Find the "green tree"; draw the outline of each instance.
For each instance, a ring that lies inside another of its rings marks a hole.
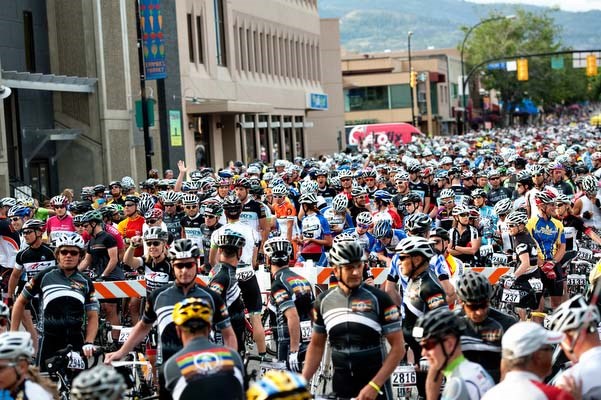
[[[470,71],[474,66],[491,59],[515,60],[515,56],[542,53],[550,53],[567,49],[563,47],[560,40],[561,28],[555,24],[552,16],[553,10],[535,13],[516,8],[514,19],[499,19],[485,23],[474,29],[465,45],[464,58],[466,62],[466,71]],[[572,69],[571,56],[567,55],[564,58],[564,69],[556,70],[551,68],[550,57],[536,57],[528,58],[529,79],[525,81],[518,81],[516,72],[510,72],[503,70],[487,70],[484,66],[479,70],[484,88],[500,90],[503,104],[517,103],[526,98],[532,99],[536,104],[547,107],[559,103],[568,103],[589,98],[587,79],[582,69]],[[502,17],[498,14],[492,13],[484,19]],[[470,88],[473,84],[474,76],[479,74],[472,74]],[[462,27],[466,33],[469,27]]]

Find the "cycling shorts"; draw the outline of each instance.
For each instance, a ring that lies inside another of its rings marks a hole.
[[[541,278],[543,285],[544,290],[544,294],[550,296],[562,296],[564,292],[564,286],[565,276],[563,270],[559,264],[555,264],[554,269],[556,275],[556,279],[550,279],[543,273],[541,273]]]
[[[530,283],[530,279],[541,279],[544,275],[538,268],[532,272],[519,276],[514,282],[511,289],[515,288],[523,292],[527,293],[527,295],[521,297],[517,307],[526,309],[527,308],[534,310],[538,309],[539,304],[542,297],[542,293],[536,292],[532,287]],[[543,291],[544,289],[544,282],[543,284]]]
[[[262,311],[262,301],[261,294],[256,275],[246,281],[239,281],[238,284],[241,290],[244,304],[249,314],[260,314]]]

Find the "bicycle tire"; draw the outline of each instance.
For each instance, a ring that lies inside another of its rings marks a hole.
[[[261,316],[261,321],[265,331],[265,337],[266,349],[267,353],[271,356],[277,356],[277,343],[276,328],[271,325],[269,309],[265,306],[263,312]]]

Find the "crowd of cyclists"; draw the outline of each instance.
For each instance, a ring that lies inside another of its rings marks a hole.
[[[104,351],[100,365],[75,373],[66,394],[75,399],[116,399],[124,397],[130,383],[115,365],[141,348],[156,372],[154,399],[307,399],[319,395],[342,399],[442,398],[447,399],[601,399],[601,343],[597,328],[601,320],[598,307],[601,246],[601,141],[595,128],[583,123],[474,132],[463,136],[419,138],[409,145],[323,155],[318,158],[248,163],[237,162],[216,171],[207,167],[192,169],[179,161],[177,174],[152,170],[138,186],[131,177],[74,190],[66,189],[46,202],[28,197],[0,198],[0,268],[3,300],[0,314],[0,397],[18,399],[57,398],[49,359],[67,349],[87,363]],[[146,292],[141,298],[99,298],[94,285],[131,279],[144,281]],[[248,324],[259,361],[284,367],[267,371],[257,378],[248,372]],[[325,364],[331,367],[326,393],[311,393],[309,382],[326,377]],[[331,267],[328,286],[311,280],[310,269]],[[267,354],[266,323],[276,343],[275,356]],[[267,270],[272,286],[260,289],[258,274]]]

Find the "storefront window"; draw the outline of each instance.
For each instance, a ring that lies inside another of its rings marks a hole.
[[[259,128],[260,150],[260,157],[261,161],[266,162],[270,161],[268,158],[268,154],[267,149],[269,148],[268,137],[268,115],[259,115],[259,123],[258,130]]]
[[[296,129],[295,127],[296,143],[296,155],[300,157],[304,157],[304,128],[298,127]],[[303,117],[301,116],[297,116],[294,121],[298,124],[303,123]]]
[[[281,118],[278,116],[271,116],[272,126],[272,148],[271,152],[272,156],[272,161],[275,161],[276,159],[280,159],[281,151],[280,135],[281,123]]]
[[[292,142],[293,126],[292,128],[293,123],[291,115],[284,118],[284,143],[285,159],[291,161],[293,160],[292,153]]]

